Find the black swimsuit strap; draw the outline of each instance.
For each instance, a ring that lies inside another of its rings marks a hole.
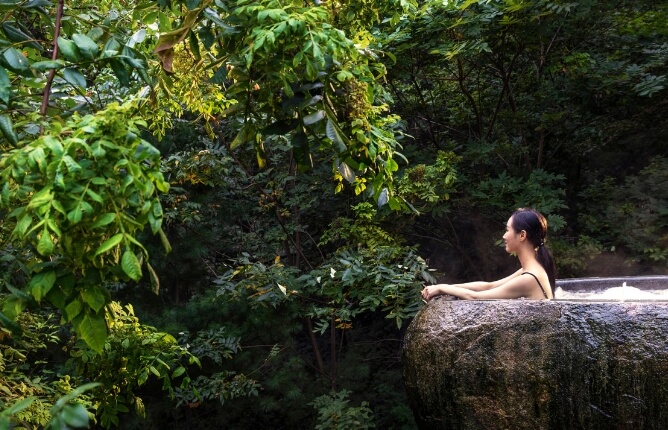
[[[527,272],[523,272],[522,275],[527,274],[532,276],[536,280],[544,295],[547,300],[549,298],[545,290],[542,285],[538,279],[533,273]]]

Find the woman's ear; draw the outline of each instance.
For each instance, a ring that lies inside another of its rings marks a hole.
[[[520,233],[520,240],[526,240],[527,238],[527,234],[525,230],[521,230]]]

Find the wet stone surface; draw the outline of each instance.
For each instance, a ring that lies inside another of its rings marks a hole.
[[[482,301],[454,301],[437,298],[424,307],[410,325],[406,334],[403,352],[404,380],[410,404],[420,429],[569,429],[668,429],[668,302],[608,302],[504,300]]]

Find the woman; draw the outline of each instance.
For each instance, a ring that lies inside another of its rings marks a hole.
[[[555,265],[551,255],[544,245],[547,233],[547,221],[543,215],[532,209],[520,208],[509,218],[503,238],[507,252],[516,254],[521,264],[521,268],[511,275],[498,281],[490,282],[479,281],[453,285],[447,284],[438,284],[425,287],[422,291],[422,295],[425,300],[430,300],[436,296],[445,294],[468,300],[477,299],[512,299],[517,298],[540,299],[552,299],[555,282]]]

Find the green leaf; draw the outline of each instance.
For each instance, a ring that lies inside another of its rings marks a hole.
[[[53,208],[57,210],[59,212],[64,215],[66,215],[66,212],[60,201],[56,200],[52,200],[51,204]],[[57,230],[53,229],[51,230],[55,231]]]
[[[108,55],[113,55],[119,53],[122,48],[122,46],[118,41],[118,40],[113,37],[112,37],[108,39],[103,48],[103,51]]]
[[[310,125],[315,123],[325,118],[325,110],[321,110],[309,115],[308,115],[303,118],[303,121],[304,125]]]
[[[7,409],[3,410],[3,414],[14,415],[30,406],[35,399],[34,397],[30,397],[18,401]],[[10,428],[9,423],[5,428]]]
[[[88,428],[89,424],[89,420],[88,413],[85,407],[78,403],[67,403],[63,408],[60,414],[63,421],[71,428]]]
[[[235,138],[230,145],[230,149],[234,149],[242,145],[247,143],[255,138],[256,133],[256,129],[254,125],[250,122],[246,122]]]
[[[81,166],[69,155],[65,155],[62,159],[65,164],[70,172],[76,172],[81,170]]]
[[[52,254],[54,247],[54,245],[51,239],[51,236],[46,228],[45,228],[40,238],[37,246],[37,250],[40,254],[44,256],[48,256]]]
[[[61,230],[60,229],[56,223],[52,218],[46,218],[46,223],[49,229],[59,238],[62,236]],[[59,204],[56,200],[52,203],[57,203]],[[54,207],[56,207],[56,204],[53,204]]]
[[[6,103],[9,103],[10,95],[11,83],[7,72],[4,68],[0,66],[0,100]]]
[[[72,224],[76,224],[80,222],[82,218],[83,211],[82,210],[82,206],[80,203],[76,205],[74,209],[67,214],[67,218]]]
[[[201,58],[201,54],[199,45],[199,41],[195,32],[191,31],[189,34],[189,44],[191,51],[194,56],[196,61],[199,61]]]
[[[98,194],[89,188],[86,191],[87,195],[94,201],[98,203],[102,204],[104,203],[104,199]]]
[[[43,136],[42,141],[47,148],[55,155],[57,156],[61,156],[63,152],[63,147],[60,141],[57,139],[51,136]]]
[[[158,232],[158,231],[161,227],[162,221],[162,216],[156,217],[154,211],[149,211],[148,214],[148,222],[150,226],[151,230],[154,234]]]
[[[97,217],[91,226],[91,228],[97,228],[108,225],[109,224],[116,220],[116,213],[110,212],[111,213],[106,213]]]
[[[94,27],[88,31],[87,36],[89,37],[96,42],[100,40],[100,37],[101,39],[105,32],[104,28],[98,27]]]
[[[149,272],[152,289],[152,290],[156,296],[159,292],[160,286],[159,278],[157,274],[153,268],[147,260],[146,264]]]
[[[29,0],[21,5],[21,7],[25,9],[36,8],[41,7],[52,6],[52,1],[50,0]]]
[[[0,115],[0,130],[5,138],[9,141],[11,145],[16,146],[18,143],[18,137],[13,129],[13,124],[11,118],[7,115]]]
[[[49,291],[55,283],[57,277],[55,270],[48,270],[50,271],[41,272],[33,276],[31,280],[29,285],[31,293],[35,299],[39,302]]]
[[[106,184],[106,180],[102,177],[95,177],[91,179],[91,183],[92,183],[96,185],[104,185]]]
[[[85,58],[91,60],[96,58],[99,52],[99,48],[96,42],[95,42],[89,37],[85,35],[81,34],[74,34],[72,37],[74,43]]]
[[[2,23],[3,29],[9,40],[13,42],[19,43],[23,43],[27,46],[31,47],[40,51],[43,51],[44,49],[40,44],[35,41],[35,37],[26,33],[20,29],[14,26],[11,22],[6,21]]]
[[[344,152],[347,149],[339,129],[335,122],[330,118],[328,118],[326,129],[326,135],[332,142],[335,150],[340,153]]]
[[[256,154],[256,158],[258,165],[259,168],[262,169],[266,166],[267,158],[263,142],[258,142],[256,141],[254,147],[255,145]]]
[[[22,52],[17,49],[13,47],[9,47],[4,51],[3,56],[7,66],[13,71],[18,72],[22,72],[28,70],[30,64],[28,60]]]
[[[78,316],[79,316],[83,309],[83,305],[81,301],[77,299],[75,299],[68,304],[65,309],[65,317],[66,321],[70,321],[74,320]]]
[[[184,374],[186,369],[182,366],[177,367],[172,374],[172,377],[173,379],[178,377]]]
[[[92,309],[98,312],[104,307],[107,301],[104,293],[101,289],[102,287],[94,285],[85,289],[82,294],[82,297],[85,303],[89,305]]]
[[[29,208],[34,208],[42,206],[46,204],[50,204],[53,197],[52,189],[51,185],[47,185],[39,191],[32,196],[28,205]]]
[[[82,73],[76,69],[72,68],[66,68],[63,72],[64,79],[72,85],[81,89],[86,89],[87,85],[86,79]]]
[[[81,385],[60,398],[53,406],[50,411],[52,416],[57,414],[58,410],[62,409],[63,406],[71,403],[71,401],[85,392],[101,385],[101,383],[88,383]]]
[[[109,59],[109,64],[118,79],[121,86],[125,87],[129,86],[130,82],[130,73],[125,66],[122,61],[115,58]]]
[[[121,261],[121,266],[123,270],[132,280],[137,281],[141,278],[142,274],[140,264],[138,259],[134,252],[128,249],[123,254]]]
[[[5,316],[11,320],[14,320],[27,306],[27,300],[21,298],[14,295],[11,295],[5,299],[2,305],[2,312]]]
[[[72,288],[63,286],[63,281],[59,279],[59,283],[52,288],[46,296],[50,303],[60,309],[65,308],[66,304],[70,299],[71,293]]]
[[[139,386],[143,385],[147,380],[148,378],[148,370],[143,368],[138,377],[137,384]]]
[[[107,336],[107,329],[104,317],[100,312],[95,314],[87,314],[74,324],[75,330],[79,335],[87,344],[90,347],[94,350],[99,353],[102,353]]]
[[[10,193],[9,182],[5,182],[2,188],[1,197],[1,201],[0,205],[4,206],[8,206],[10,201]]]
[[[33,222],[33,218],[29,215],[24,213],[24,215],[20,217],[14,229],[12,234],[22,239],[28,229]]]
[[[291,142],[293,148],[293,152],[294,158],[297,163],[298,169],[301,173],[307,171],[313,167],[313,162],[312,157],[310,153],[310,149],[308,139],[305,133],[299,131],[293,138]]]
[[[61,36],[57,39],[57,44],[61,52],[66,59],[73,62],[79,62],[81,59],[81,54],[76,44],[73,42]]]
[[[162,229],[162,228],[158,231],[161,241],[161,242],[166,253],[170,253],[172,249],[171,245],[166,235]]]
[[[32,63],[31,66],[32,68],[42,72],[52,69],[58,69],[64,66],[64,62],[60,60],[46,60]]]
[[[267,135],[283,135],[288,133],[294,129],[298,123],[297,121],[287,120],[280,120],[266,126],[262,131],[262,134]]]
[[[344,162],[339,162],[341,163],[337,163],[337,169],[342,176],[351,184],[355,182],[356,178],[356,176],[352,169]]]
[[[105,252],[116,246],[120,243],[123,238],[123,233],[119,233],[107,240],[96,250],[95,255],[96,256]]]

